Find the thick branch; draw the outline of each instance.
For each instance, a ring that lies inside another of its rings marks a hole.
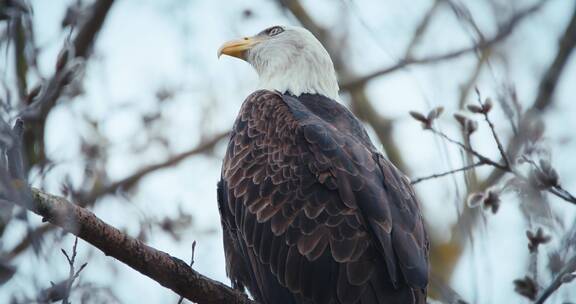
[[[16,78],[19,96],[20,98],[24,98],[27,93],[27,80],[26,76],[28,69],[28,62],[27,64],[25,45],[27,41],[26,35],[26,31],[23,25],[23,16],[19,15],[19,16],[14,17],[12,26],[14,45],[14,58]]]
[[[560,77],[572,52],[576,45],[576,6],[575,8],[569,24],[560,40],[558,51],[553,61],[547,70],[542,79],[539,86],[538,94],[532,108],[540,111],[544,110],[551,101],[553,93],[554,93]]]
[[[113,257],[154,280],[163,286],[172,290],[179,295],[194,302],[204,304],[222,304],[227,303],[256,304],[245,295],[223,284],[206,277],[189,267],[187,263],[166,253],[153,248],[107,224],[97,217],[90,211],[72,204],[62,197],[54,196],[33,188],[32,193],[33,198],[32,202],[15,202],[40,216],[51,223],[58,226],[91,244],[107,255]]]
[[[91,12],[91,16],[83,25],[78,32],[74,40],[75,56],[85,58],[90,50],[97,35],[101,29],[108,13],[114,1],[115,0],[101,0],[94,3]]]
[[[78,65],[70,64],[65,64],[70,61],[68,55],[73,54],[75,58],[86,59],[98,33],[101,29],[107,15],[114,1],[112,0],[97,0],[92,6],[88,18],[79,29],[72,43],[75,51],[71,52],[62,52],[68,54],[58,59],[56,70],[53,75],[43,86],[44,88],[40,94],[19,116],[26,121],[34,122],[34,124],[30,125],[24,137],[25,146],[27,150],[26,157],[30,165],[45,163],[46,159],[44,148],[44,122],[49,113],[59,100],[63,92],[66,85],[70,82]]]
[[[55,73],[48,83],[46,88],[26,113],[22,113],[22,117],[26,120],[32,120],[43,121],[49,112],[56,103],[60,96],[65,85],[69,83],[72,71],[63,67],[69,61],[68,58],[58,58],[64,62],[57,63],[57,69]],[[86,59],[97,35],[100,31],[111,7],[115,0],[98,0],[91,8],[89,18],[83,23],[73,41],[74,50],[73,51],[74,57],[79,58]]]

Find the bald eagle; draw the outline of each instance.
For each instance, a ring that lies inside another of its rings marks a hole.
[[[348,110],[336,101],[339,91],[335,71],[330,56],[313,34],[303,28],[288,26],[273,26],[256,35],[225,43],[217,53],[240,58],[251,64],[259,75],[261,89],[246,97],[235,122],[224,160],[218,190],[218,198],[228,275],[234,288],[246,289],[262,304],[320,304],[425,303],[428,278],[428,241],[417,201],[408,179],[375,148],[359,120]]]

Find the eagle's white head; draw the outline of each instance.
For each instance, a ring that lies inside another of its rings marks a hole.
[[[293,95],[298,96],[304,93],[320,94],[333,99],[337,99],[339,89],[336,75],[332,61],[328,53],[314,35],[304,28],[291,26],[274,26],[266,29],[254,36],[226,42],[218,51],[218,56],[224,54],[242,59],[250,63],[258,73],[260,81],[260,88],[265,89],[276,90],[283,93],[287,92]]]

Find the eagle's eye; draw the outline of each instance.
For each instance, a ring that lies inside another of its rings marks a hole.
[[[275,26],[266,30],[267,35],[270,36],[274,36],[279,34],[283,32],[285,30],[281,27],[279,26]]]

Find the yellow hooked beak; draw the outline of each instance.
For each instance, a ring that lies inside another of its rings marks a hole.
[[[247,51],[257,44],[261,41],[259,38],[253,37],[244,37],[246,38],[235,40],[229,41],[225,43],[219,48],[218,53],[218,58],[223,54],[238,58],[245,60]]]

